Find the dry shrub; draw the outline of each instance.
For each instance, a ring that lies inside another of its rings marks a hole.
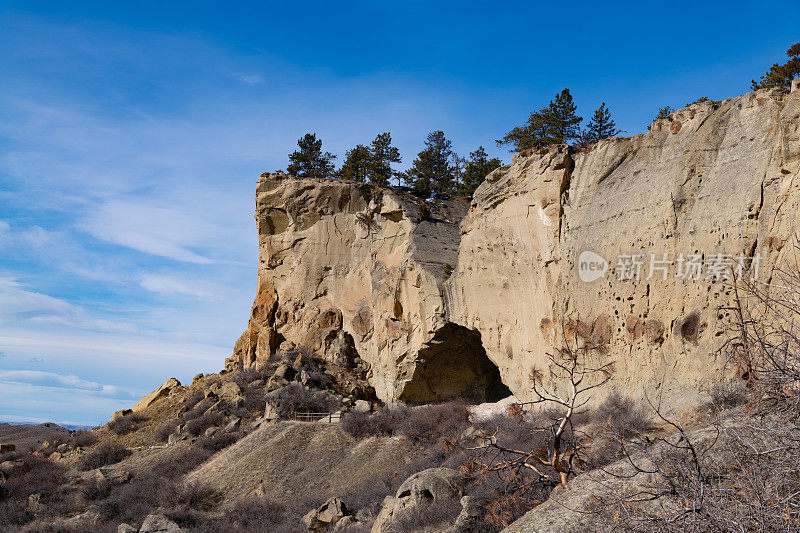
[[[282,418],[290,418],[296,413],[313,412],[318,413],[329,412],[338,407],[338,399],[327,392],[309,390],[297,383],[292,383],[273,392],[268,395],[268,401],[275,404],[278,410],[278,415]]]
[[[87,453],[80,458],[78,462],[78,467],[82,470],[89,470],[116,463],[121,461],[132,454],[124,445],[114,442],[107,442],[100,445],[90,452]]]
[[[65,496],[61,491],[61,487],[67,482],[65,467],[40,456],[26,454],[17,459],[22,463],[3,470],[7,478],[2,486],[4,495],[0,500],[0,531],[15,531],[18,527],[31,521],[35,516],[27,509],[27,498],[33,494],[40,494],[42,504],[46,506],[46,510],[43,514],[50,516],[66,511],[65,506]]]
[[[249,498],[236,501],[222,509],[222,516],[214,520],[210,520],[206,523],[201,525],[193,530],[197,533],[215,533],[221,531],[235,531],[245,533],[271,531],[286,531],[280,528],[286,519],[287,512],[286,507],[267,498]]]
[[[358,440],[374,436],[379,437],[395,435],[399,429],[402,420],[408,416],[409,408],[401,406],[399,407],[383,409],[373,414],[366,412],[351,412],[344,414],[341,420],[341,428],[352,436]]]
[[[423,530],[427,528],[442,528],[453,523],[461,511],[460,499],[452,498],[443,500],[434,501],[400,512],[398,516],[393,518],[392,530],[398,533],[413,532]]]
[[[123,435],[137,430],[143,422],[147,420],[146,416],[140,413],[131,413],[131,414],[119,417],[111,421],[107,424],[108,428],[117,435]]]
[[[72,432],[68,439],[67,443],[74,448],[81,447],[85,448],[90,446],[96,443],[97,439],[96,435],[90,431],[81,430]]]
[[[415,442],[429,444],[440,442],[443,438],[454,439],[469,425],[469,412],[465,403],[459,402],[448,402],[440,404],[422,406],[409,410],[408,415],[401,421],[399,433]]]
[[[201,434],[210,427],[219,425],[225,418],[224,414],[218,411],[214,412],[203,414],[196,418],[189,420],[185,423],[185,431],[193,436],[197,436]]]
[[[438,444],[443,439],[451,439],[458,436],[469,424],[469,413],[466,404],[457,401],[411,408],[404,406],[383,409],[373,414],[361,412],[351,412],[344,415],[341,422],[343,429],[357,440],[373,436],[380,437],[385,436],[402,435],[414,442],[425,445]]]
[[[264,378],[263,374],[253,367],[249,367],[235,373],[231,378],[231,381],[234,381],[243,390],[248,387],[248,385],[254,381]]]
[[[715,407],[719,409],[727,409],[747,403],[748,397],[744,381],[740,379],[724,380],[717,382],[710,388],[708,392]]]

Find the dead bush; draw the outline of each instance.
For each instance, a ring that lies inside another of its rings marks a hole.
[[[0,531],[16,531],[19,527],[31,521],[35,516],[28,508],[28,496],[39,493],[40,502],[47,507],[44,515],[51,516],[66,511],[65,496],[60,488],[67,482],[65,467],[41,456],[26,454],[17,459],[22,463],[3,470],[7,478],[2,486],[4,495],[0,500]]]
[[[197,436],[203,433],[207,428],[219,425],[225,418],[221,412],[217,411],[218,412],[206,413],[196,418],[189,420],[185,423],[185,431],[193,436]]]
[[[140,413],[131,413],[131,414],[119,417],[111,421],[107,424],[108,428],[117,435],[122,435],[130,433],[137,430],[143,422],[147,420],[146,416]]]
[[[80,458],[77,464],[81,470],[90,470],[104,466],[118,463],[132,454],[124,445],[114,442],[108,442],[99,445],[92,451],[87,453]]]
[[[442,528],[453,524],[462,509],[458,499],[450,499],[434,501],[400,512],[398,516],[393,520],[392,529],[398,533],[413,532],[424,530],[428,528]]]
[[[278,415],[282,418],[291,418],[295,413],[312,412],[320,413],[325,412],[330,412],[338,407],[338,399],[327,392],[310,390],[297,383],[292,383],[273,392],[268,395],[268,401],[275,404],[278,410]]]
[[[714,405],[719,409],[726,409],[746,403],[748,399],[745,384],[740,378],[733,380],[724,380],[716,382],[708,391]]]
[[[192,530],[196,533],[215,533],[221,531],[235,531],[245,533],[251,533],[269,531],[297,531],[308,530],[298,522],[293,529],[284,529],[280,527],[286,523],[287,511],[286,507],[267,498],[259,498],[255,497],[236,501],[222,509],[222,516],[200,525]]]
[[[430,444],[439,442],[444,438],[452,439],[458,436],[469,424],[469,412],[465,404],[461,402],[448,402],[439,404],[422,406],[410,409],[407,416],[400,423],[399,433],[405,436],[414,442]]]
[[[80,447],[85,448],[95,444],[97,440],[96,435],[90,431],[80,430],[71,433],[68,439],[68,444],[74,448]]]
[[[403,406],[398,407],[388,408],[380,410],[374,414],[366,412],[351,412],[344,414],[341,420],[341,428],[358,440],[373,436],[378,437],[395,435],[399,430],[402,420],[407,417],[409,408]]]

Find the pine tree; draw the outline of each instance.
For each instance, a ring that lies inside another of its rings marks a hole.
[[[764,88],[782,87],[789,86],[794,78],[800,75],[800,43],[796,43],[787,50],[787,55],[789,59],[786,63],[782,64],[775,63],[769,69],[758,81],[754,80],[751,81],[752,90],[756,90]]]
[[[655,120],[665,119],[669,117],[671,113],[675,111],[676,110],[672,109],[669,105],[664,107],[660,108],[657,114],[654,119]]]
[[[447,139],[442,131],[436,131],[429,134],[425,142],[426,147],[418,154],[411,167],[406,173],[405,180],[414,190],[417,195],[427,196],[432,193],[445,194],[451,194],[454,185],[453,170],[451,159],[453,154],[451,141]]]
[[[576,115],[577,107],[574,102],[569,89],[565,88],[546,106],[537,111],[531,113],[526,124],[514,128],[501,139],[496,140],[497,145],[511,144],[513,148],[509,151],[513,152],[533,148],[539,148],[555,144],[562,144],[581,135],[579,126],[582,118]]]
[[[371,176],[372,160],[372,153],[368,147],[359,144],[354,148],[346,152],[345,160],[341,168],[338,172],[338,176],[342,179],[352,180],[359,182],[364,182]]]
[[[400,151],[392,145],[391,135],[388,131],[379,135],[371,142],[370,153],[369,181],[382,186],[388,186],[391,177],[395,174],[391,167],[391,163],[401,163]]]
[[[334,166],[333,161],[336,156],[328,152],[322,152],[322,140],[317,138],[315,133],[307,133],[304,137],[298,140],[298,150],[289,155],[290,164],[288,168],[288,172],[299,177],[327,178],[334,176]]]
[[[549,144],[561,144],[566,142],[571,139],[577,138],[580,132],[580,123],[583,119],[576,115],[577,107],[574,102],[569,89],[565,88],[562,92],[556,95],[555,100],[550,102],[545,117],[550,135]]]
[[[580,139],[581,144],[587,145],[606,138],[614,136],[622,132],[616,128],[615,122],[611,117],[610,111],[604,102],[594,113],[585,130],[581,132]]]
[[[477,188],[484,180],[487,175],[501,165],[500,159],[496,158],[489,159],[484,147],[480,146],[477,149],[469,154],[469,159],[466,164],[457,188],[457,193],[462,196],[472,196]]]

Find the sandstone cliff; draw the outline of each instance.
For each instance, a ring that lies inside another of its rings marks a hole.
[[[604,346],[595,356],[615,363],[613,386],[636,398],[663,382],[665,397],[678,407],[695,403],[706,382],[718,378],[723,362],[712,355],[725,312],[716,309],[731,299],[730,285],[707,277],[714,259],[760,256],[759,279],[769,283],[771,267],[792,253],[792,238],[798,228],[800,190],[800,91],[762,90],[720,102],[698,102],[652,124],[648,134],[608,139],[581,151],[564,145],[520,155],[487,177],[470,204],[462,200],[423,201],[401,191],[345,182],[296,179],[280,174],[264,174],[255,193],[260,257],[257,294],[248,328],[238,342],[228,367],[253,365],[269,357],[285,340],[311,346],[343,365],[369,364],[369,380],[384,401],[429,402],[460,395],[479,400],[496,399],[509,389],[522,398],[528,398],[530,368],[547,366],[547,351],[564,339],[590,338]],[[579,277],[578,258],[584,250],[594,252],[609,262],[606,274],[589,283]],[[617,279],[617,259],[643,253],[638,279]],[[681,254],[704,265],[698,280],[676,277]],[[672,261],[665,280],[661,269],[649,275],[651,256]]]

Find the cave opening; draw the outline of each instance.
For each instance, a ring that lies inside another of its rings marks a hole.
[[[419,351],[419,356],[412,378],[405,386],[399,399],[409,404],[432,403],[460,399],[473,403],[495,402],[512,395],[510,389],[503,383],[498,367],[489,359],[483,346],[480,333],[457,324],[449,323],[436,333],[430,342]]]

